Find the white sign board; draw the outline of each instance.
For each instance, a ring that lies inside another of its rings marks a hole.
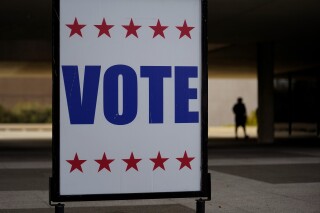
[[[59,13],[59,65],[58,69],[59,91],[59,126],[57,139],[59,143],[58,172],[58,196],[103,195],[147,193],[202,192],[202,121],[201,101],[202,83],[202,1],[196,0],[60,0]]]

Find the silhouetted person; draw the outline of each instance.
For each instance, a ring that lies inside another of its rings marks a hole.
[[[238,128],[239,126],[243,127],[245,138],[249,138],[248,137],[246,133],[246,123],[247,117],[246,112],[246,108],[243,102],[241,97],[239,97],[236,104],[233,107],[233,111],[235,115],[235,130],[236,140],[238,137]]]

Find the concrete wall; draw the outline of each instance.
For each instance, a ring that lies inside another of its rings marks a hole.
[[[234,116],[232,110],[233,105],[236,103],[238,97],[242,97],[247,109],[247,114],[249,114],[257,109],[257,79],[253,78],[243,78],[239,79],[225,78],[209,78],[208,83],[208,126],[214,126],[227,125],[234,124]]]
[[[38,76],[40,77],[32,76],[25,76],[21,77],[16,76],[12,77],[0,77],[0,104],[6,107],[11,107],[17,104],[24,102],[36,102],[36,103],[49,105],[52,101],[52,87],[51,76]]]

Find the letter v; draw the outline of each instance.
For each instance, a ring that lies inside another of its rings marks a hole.
[[[96,107],[97,98],[98,90],[100,75],[101,66],[85,66],[85,71],[84,76],[82,98],[81,97],[80,84],[79,79],[78,66],[62,66],[62,70],[63,74],[65,89],[69,113],[70,123],[73,124],[93,124],[94,122]]]

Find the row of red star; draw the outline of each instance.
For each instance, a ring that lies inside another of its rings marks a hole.
[[[76,34],[82,37],[82,33],[81,30],[87,25],[83,24],[79,24],[77,18],[75,18],[73,23],[71,24],[66,24],[67,27],[71,29],[71,31],[69,37],[71,37]],[[99,37],[105,34],[107,36],[111,38],[111,36],[109,30],[115,26],[113,25],[108,25],[106,21],[104,17],[100,25],[93,25],[100,30],[99,31],[98,37]],[[123,28],[127,30],[126,37],[126,38],[132,35],[138,38],[138,35],[137,30],[143,26],[139,25],[135,25],[132,18],[131,19],[129,25],[122,25]],[[159,19],[158,18],[157,24],[153,26],[148,26],[153,30],[154,30],[153,38],[160,36],[164,38],[165,38],[165,36],[164,31],[170,26],[161,25],[161,23]],[[190,31],[195,27],[188,26],[187,22],[185,19],[184,22],[182,26],[176,26],[176,28],[180,31],[180,35],[179,39],[185,36],[189,37],[191,39]]]
[[[70,173],[76,170],[83,172],[82,168],[82,164],[86,162],[88,160],[80,160],[77,153],[76,153],[73,160],[66,160],[71,166]],[[103,155],[101,159],[94,160],[99,164],[99,167],[98,172],[99,172],[104,169],[109,170],[107,171],[111,172],[110,165],[115,159],[108,159],[105,153],[103,153]],[[128,159],[121,159],[126,163],[127,163],[126,171],[130,170],[131,168],[137,170],[135,171],[140,171],[138,170],[138,166],[137,164],[143,159],[137,158],[136,159],[132,151]],[[165,168],[164,163],[170,158],[166,158],[162,157],[160,151],[159,151],[156,158],[150,158],[150,160],[154,163],[153,170],[153,171],[157,169],[158,168],[165,170]],[[193,157],[189,157],[186,151],[185,150],[183,157],[177,158],[176,158],[180,163],[180,170],[185,167],[188,167],[191,171],[191,161],[195,158]]]

